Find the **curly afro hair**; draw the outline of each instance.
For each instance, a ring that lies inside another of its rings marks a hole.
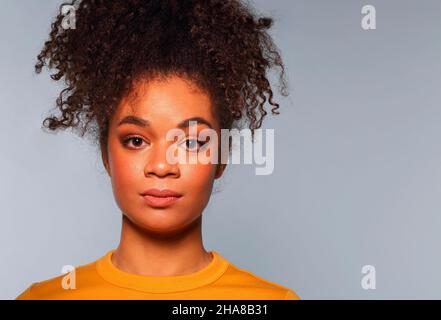
[[[272,114],[278,114],[279,104],[273,101],[273,92],[266,73],[273,67],[280,67],[280,91],[283,96],[288,96],[283,63],[279,51],[267,31],[274,22],[271,17],[257,17],[249,5],[235,0],[73,0],[60,5],[60,12],[52,23],[49,37],[38,56],[35,71],[39,74],[45,65],[50,69],[56,68],[56,73],[50,75],[52,79],[58,81],[64,77],[65,85],[56,100],[56,109],[62,114],[58,116],[51,115],[43,120],[43,127],[53,131],[66,128],[79,129],[82,137],[86,133],[91,134],[93,141],[106,150],[109,121],[122,98],[131,94],[136,80],[151,78],[155,76],[180,75],[192,80],[209,94],[221,128],[241,128],[240,121],[246,121],[254,136],[254,130],[261,127],[262,121],[266,115],[265,104],[267,100],[272,106]],[[63,21],[66,17],[62,10],[66,4],[75,9],[75,28],[65,28]]]

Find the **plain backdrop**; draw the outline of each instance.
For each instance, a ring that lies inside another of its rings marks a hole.
[[[441,0],[391,0],[285,0],[251,1],[258,13],[271,15],[276,21],[271,33],[283,56],[287,68],[290,93],[289,98],[276,97],[281,104],[280,115],[268,117],[264,127],[275,129],[275,169],[272,175],[257,176],[253,165],[234,165],[229,167],[204,213],[203,232],[206,250],[217,250],[233,263],[266,279],[292,288],[304,299],[340,299],[441,298],[441,261],[439,250],[441,239],[441,145]],[[90,144],[69,132],[49,134],[41,130],[41,122],[54,105],[54,101],[62,87],[51,79],[46,71],[39,75],[32,73],[36,58],[47,36],[61,0],[2,0],[0,6],[0,105],[2,110],[0,132],[0,299],[13,299],[32,283],[60,275],[63,265],[77,266],[94,261],[119,243],[121,214],[114,200],[110,183],[98,155]],[[361,28],[361,7],[367,3],[376,7],[377,29],[368,31]],[[364,290],[361,285],[363,265],[373,265],[376,271],[376,290]]]

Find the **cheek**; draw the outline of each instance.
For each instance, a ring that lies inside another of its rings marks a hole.
[[[211,164],[195,164],[191,165],[181,165],[180,169],[182,184],[185,185],[185,191],[190,194],[194,197],[199,198],[205,198],[210,196],[215,174],[215,165]]]
[[[112,188],[117,201],[121,203],[123,199],[135,196],[143,190],[137,190],[136,188],[139,184],[140,178],[142,182],[144,162],[141,158],[134,157],[118,150],[110,151],[110,167],[112,174]]]

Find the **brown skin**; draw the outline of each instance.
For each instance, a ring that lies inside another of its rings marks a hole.
[[[112,262],[119,269],[128,273],[152,276],[168,276],[181,275],[196,272],[211,263],[212,257],[204,248],[202,238],[202,213],[210,198],[214,180],[221,176],[226,165],[212,163],[204,164],[199,162],[195,164],[187,163],[168,164],[166,157],[166,149],[175,142],[166,140],[166,133],[183,120],[198,116],[208,120],[220,137],[219,123],[212,111],[212,102],[209,96],[189,80],[176,76],[170,76],[164,81],[156,78],[150,81],[138,82],[135,89],[139,96],[133,104],[126,99],[122,100],[110,121],[107,150],[102,150],[103,163],[110,178],[115,199],[123,214],[120,243],[112,256]],[[150,188],[171,189],[184,195],[176,202],[165,208],[157,208],[146,204],[140,193]],[[117,125],[127,115],[133,115],[151,121],[150,126],[143,127],[132,124]],[[190,157],[198,156],[192,144],[183,145]],[[189,128],[184,128],[186,140],[198,138],[189,135]],[[197,122],[197,133],[209,126]],[[122,141],[131,138],[125,146]]]

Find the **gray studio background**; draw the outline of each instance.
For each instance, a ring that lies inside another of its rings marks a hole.
[[[441,298],[441,261],[439,250],[441,239],[441,85],[441,1],[396,0],[392,1],[326,0],[252,1],[258,12],[271,14],[276,20],[272,34],[285,59],[291,93],[289,98],[281,99],[281,115],[269,117],[264,128],[275,128],[275,172],[268,176],[256,176],[252,165],[230,166],[204,214],[204,243],[207,250],[217,250],[233,263],[269,280],[292,288],[304,299],[346,299]],[[82,265],[93,261],[118,245],[121,219],[100,157],[87,142],[70,133],[48,134],[41,130],[41,122],[53,105],[61,86],[50,79],[46,71],[38,76],[33,74],[35,59],[48,34],[61,0],[0,0],[0,104],[2,112],[0,131],[1,154],[0,161],[0,299],[13,299],[32,283],[60,275],[63,264]],[[377,30],[361,30],[361,7],[367,4],[375,5],[377,12]],[[368,264],[376,267],[376,290],[364,290],[361,285],[361,267]]]

